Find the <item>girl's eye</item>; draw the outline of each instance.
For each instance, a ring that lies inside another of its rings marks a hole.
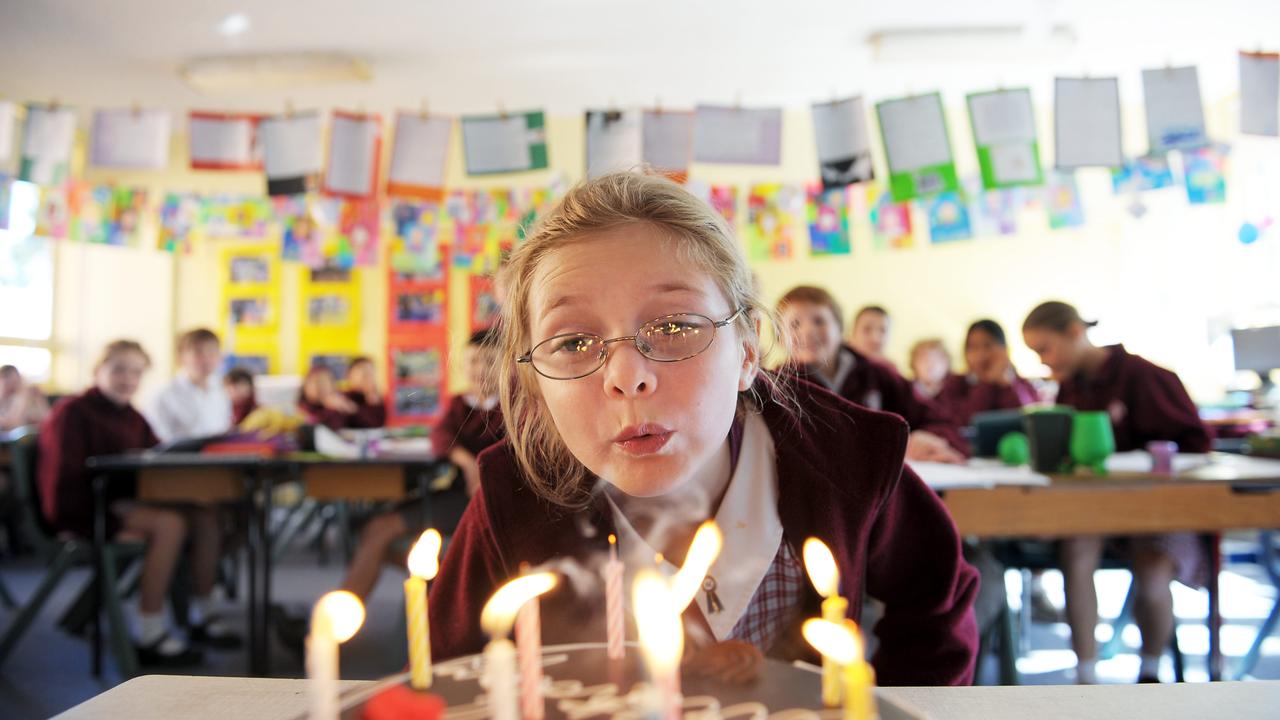
[[[593,343],[593,338],[576,336],[565,338],[553,344],[553,352],[581,353],[586,352]]]

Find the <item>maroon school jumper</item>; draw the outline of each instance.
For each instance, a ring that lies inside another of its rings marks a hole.
[[[255,411],[258,407],[255,397],[251,396],[232,404],[232,421],[233,426],[239,426],[251,413]]]
[[[980,380],[974,375],[949,374],[934,401],[960,425],[970,425],[976,413],[1019,408],[1035,403],[1038,398],[1035,388],[1029,381],[1015,374],[1008,384],[999,384]]]
[[[903,462],[908,430],[899,417],[855,406],[817,386],[799,388],[800,415],[771,401],[760,411],[775,440],[779,483],[778,513],[791,551],[800,558],[803,540],[813,535],[832,548],[840,570],[842,595],[851,599],[849,617],[859,619],[864,593],[885,602],[885,612],[874,628],[880,644],[873,661],[881,685],[953,685],[970,683],[978,641],[972,609],[978,581],[977,572],[963,560],[958,533],[942,502]],[[552,560],[574,561],[596,577],[608,550],[607,536],[614,531],[612,513],[600,493],[583,511],[555,507],[538,498],[524,481],[505,440],[480,455],[481,488],[466,510],[432,588],[430,623],[434,653],[442,659],[480,651],[486,640],[478,626],[481,608],[499,585],[518,574],[522,561],[537,567]],[[568,581],[547,596],[542,606],[545,643],[604,640],[604,601],[598,584],[576,592]],[[821,597],[805,582],[801,614],[769,652],[777,658],[818,660],[799,635],[799,619],[819,616]],[[629,622],[628,638],[635,639],[635,629]]]
[[[1060,404],[1087,411],[1106,411],[1111,417],[1117,452],[1145,449],[1147,443],[1154,440],[1176,441],[1180,452],[1201,453],[1211,450],[1211,437],[1198,416],[1197,409],[1177,375],[1125,350],[1122,345],[1106,346],[1108,357],[1091,378],[1079,374],[1061,383],[1057,400]],[[1173,533],[1141,538],[1141,542],[1161,550],[1174,557],[1178,564],[1178,580],[1190,586],[1200,588],[1208,577],[1203,547],[1192,533]],[[1140,540],[1132,537],[1130,543]]]
[[[500,409],[496,406],[488,411],[473,407],[462,395],[455,395],[451,400],[445,414],[433,429],[431,435],[431,444],[434,452],[438,457],[445,458],[454,447],[458,447],[477,457],[481,452],[501,439],[503,434],[503,423]]]
[[[346,416],[344,427],[355,429],[369,429],[386,427],[386,405],[382,402],[372,404],[368,402],[364,393],[356,390],[348,390],[343,394],[357,406],[356,413]]]
[[[116,454],[153,447],[159,442],[145,418],[130,405],[119,406],[95,388],[59,402],[41,426],[39,434],[39,454],[37,474],[43,514],[56,530],[70,532],[85,538],[93,537],[93,502],[92,477],[84,464],[91,456]],[[128,482],[114,481],[106,484],[106,502],[134,497],[137,487]],[[114,513],[107,513],[108,537],[114,535],[118,527]]]
[[[958,451],[967,456],[972,450],[961,436],[958,427],[938,404],[920,394],[911,382],[903,377],[891,365],[870,359],[847,346],[841,345],[839,352],[853,359],[853,367],[839,387],[832,389],[840,396],[856,404],[874,410],[880,410],[901,416],[912,430],[924,430],[941,437]],[[787,363],[780,371],[824,386],[813,367]]]

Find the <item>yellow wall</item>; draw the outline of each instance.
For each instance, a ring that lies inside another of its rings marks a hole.
[[[966,325],[977,317],[994,317],[1010,331],[1015,360],[1024,373],[1039,374],[1039,364],[1015,333],[1026,311],[1045,298],[1067,299],[1103,322],[1094,335],[1099,342],[1124,341],[1130,348],[1180,372],[1197,397],[1212,399],[1231,379],[1229,350],[1224,351],[1220,333],[1232,322],[1275,322],[1265,309],[1280,307],[1273,269],[1280,266],[1280,242],[1275,238],[1245,248],[1233,239],[1241,218],[1238,198],[1229,181],[1226,205],[1189,207],[1180,188],[1144,196],[1150,212],[1139,222],[1126,213],[1127,198],[1113,197],[1106,171],[1088,170],[1077,173],[1087,214],[1084,228],[1049,232],[1043,211],[1024,210],[1016,235],[928,246],[926,218],[915,212],[917,247],[903,251],[873,251],[865,211],[854,213],[854,254],[837,258],[800,258],[756,265],[765,293],[771,301],[797,283],[825,285],[850,311],[870,302],[886,305],[894,318],[889,355],[903,366],[908,346],[920,337],[939,336],[956,352]],[[106,338],[131,333],[141,336],[157,357],[152,386],[170,372],[173,351],[163,334],[200,325],[217,327],[219,292],[216,250],[208,244],[176,260],[154,249],[88,248],[63,244],[58,250],[56,385],[69,389],[84,383],[88,355]],[[796,108],[785,113],[782,167],[694,166],[690,175],[704,181],[739,185],[739,218],[745,218],[745,186],[756,181],[810,182],[817,174],[809,111]],[[544,186],[558,173],[572,181],[580,177],[584,156],[581,116],[549,118],[550,171],[480,179],[466,178],[457,127],[448,166],[451,187]],[[85,180],[146,186],[157,198],[166,190],[241,193],[262,192],[264,181],[254,174],[186,171],[185,138],[175,137],[171,170],[151,173],[83,172]],[[364,271],[362,350],[384,361],[387,282],[382,268]],[[284,271],[280,350],[285,372],[296,372],[299,266]],[[962,176],[977,173],[964,107],[949,107],[952,142]],[[449,290],[451,341],[456,351],[465,341],[468,287],[460,272]],[[1234,104],[1225,102],[1209,108],[1210,134],[1222,138],[1234,137]],[[1125,112],[1128,149],[1145,148],[1140,107]],[[1052,163],[1052,120],[1040,109],[1043,161]],[[460,362],[450,368],[454,390],[465,383]],[[1255,140],[1248,155],[1274,150]]]

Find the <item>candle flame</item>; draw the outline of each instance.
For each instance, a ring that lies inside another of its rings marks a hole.
[[[671,580],[672,595],[680,613],[692,602],[711,566],[722,548],[723,536],[715,522],[708,520],[699,527],[692,540],[683,565]]]
[[[483,608],[480,621],[482,629],[493,638],[505,637],[510,631],[517,613],[526,602],[553,589],[557,583],[557,576],[551,572],[540,572],[522,576],[508,582],[497,590]]]
[[[833,555],[829,548],[819,539],[810,536],[804,543],[802,552],[805,566],[810,579],[818,593],[826,599],[837,595],[839,581],[839,572]]]
[[[327,593],[318,600],[313,610],[312,620],[313,626],[318,620],[327,623],[336,641],[342,643],[350,639],[361,627],[365,619],[365,609],[359,598],[349,591],[340,590]]]
[[[805,621],[802,627],[802,633],[806,641],[825,657],[840,665],[845,666],[862,661],[863,651],[861,639],[856,626],[852,622],[836,623],[819,619],[811,619]]]
[[[684,639],[681,615],[682,608],[666,580],[656,570],[644,569],[637,573],[633,588],[633,595],[637,627],[641,648],[650,667],[669,669],[678,665],[682,656]]]
[[[410,573],[415,576],[428,580],[434,579],[439,569],[438,555],[442,545],[442,537],[436,529],[432,528],[423,532],[410,551],[407,562]]]

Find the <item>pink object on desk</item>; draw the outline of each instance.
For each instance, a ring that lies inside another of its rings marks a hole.
[[[1173,460],[1178,450],[1178,443],[1171,441],[1152,441],[1147,443],[1146,448],[1152,458],[1152,473],[1173,474]]]

